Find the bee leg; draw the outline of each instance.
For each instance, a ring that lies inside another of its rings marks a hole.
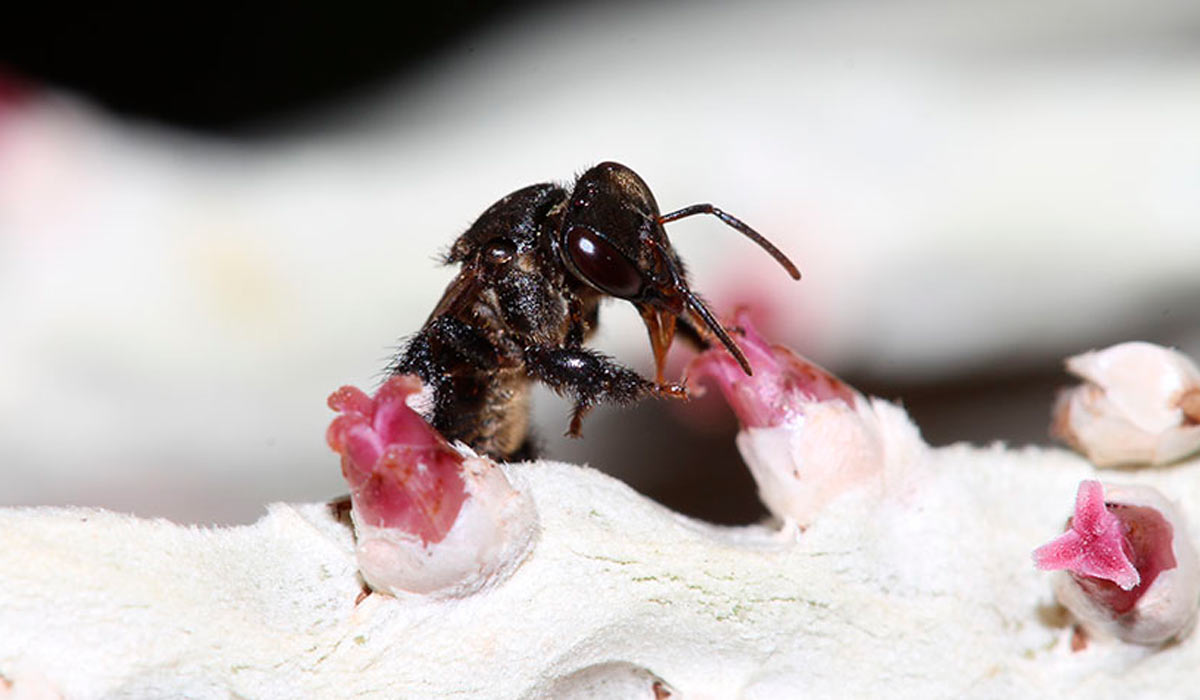
[[[437,430],[449,439],[475,445],[487,433],[480,424],[488,414],[484,395],[475,389],[485,373],[498,369],[502,363],[499,351],[479,330],[455,318],[443,316],[433,319],[419,332],[409,340],[403,352],[388,369],[390,374],[416,374],[430,389],[432,401],[417,410]]]
[[[443,316],[432,320],[408,342],[404,352],[389,369],[392,374],[416,373],[426,382],[435,381],[448,370],[460,368],[495,367],[500,361],[498,351],[479,330],[455,318]]]
[[[572,296],[568,302],[569,316],[569,323],[565,345],[572,348],[580,347],[587,338],[594,334],[598,321],[599,304],[593,300],[586,308],[578,297]]]
[[[501,363],[499,352],[480,331],[452,317],[440,317],[430,321],[427,326],[409,340],[404,351],[388,369],[390,374],[415,374],[432,387],[436,412],[431,421],[440,429],[445,429],[444,416],[463,409],[455,406],[456,395],[451,384],[453,375],[473,375],[480,368],[497,368]]]
[[[602,354],[586,348],[570,348],[539,346],[525,348],[526,371],[534,378],[544,383],[557,393],[569,396],[576,401],[568,434],[573,437],[579,437],[583,416],[594,406],[600,403],[630,404],[643,397],[657,395],[658,387],[632,370],[618,364]]]
[[[583,418],[591,409],[593,405],[577,402],[572,411],[569,427],[566,435],[572,438],[578,438],[582,437],[582,422]]]

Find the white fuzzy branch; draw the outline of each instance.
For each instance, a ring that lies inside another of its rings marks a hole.
[[[1072,696],[1165,695],[1200,683],[1200,647],[1195,638],[1158,650],[1117,643],[1094,643],[1080,653],[1069,649],[1070,631],[1056,612],[1048,574],[1034,570],[1028,552],[1062,527],[1076,485],[1095,471],[1080,458],[1062,451],[981,449],[959,445],[922,453],[922,487],[879,501],[865,493],[843,496],[801,535],[762,527],[723,528],[702,524],[670,512],[597,471],[552,462],[505,467],[514,485],[534,498],[542,527],[531,555],[508,581],[460,601],[400,600],[375,593],[361,601],[350,529],[333,519],[325,505],[275,505],[252,526],[205,530],[88,509],[9,509],[0,511],[0,674],[18,689],[23,679],[46,679],[66,697],[531,697],[567,692],[558,680],[597,665],[596,675],[659,677],[685,698],[873,696]],[[1129,475],[1176,498],[1190,523],[1200,520],[1200,460]]]

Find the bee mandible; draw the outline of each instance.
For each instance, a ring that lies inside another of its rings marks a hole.
[[[537,184],[515,191],[492,205],[451,246],[444,262],[462,267],[421,329],[410,338],[389,372],[418,374],[429,392],[423,414],[444,436],[498,460],[530,459],[534,450],[529,428],[531,384],[536,380],[575,401],[567,435],[580,437],[583,416],[599,403],[629,404],[646,397],[687,398],[685,387],[664,380],[664,364],[677,330],[702,346],[720,341],[749,376],[751,369],[737,343],[688,284],[684,264],[670,244],[663,224],[697,214],[712,214],[765,249],[797,280],[801,276],[793,263],[769,241],[741,221],[710,204],[697,204],[663,215],[643,178],[624,165],[605,161],[580,175],[570,191],[555,184]],[[648,331],[657,372],[653,382],[583,344],[596,330],[600,303],[606,296],[626,300],[637,308]]]

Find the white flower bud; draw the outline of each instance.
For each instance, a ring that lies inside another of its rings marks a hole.
[[[1099,467],[1143,463],[1160,464],[1175,461],[1200,449],[1200,370],[1190,359],[1178,352],[1145,342],[1130,342],[1072,357],[1065,362],[1069,371],[1085,380],[1085,384],[1063,391],[1056,404],[1052,429],[1053,434],[1081,452]]]

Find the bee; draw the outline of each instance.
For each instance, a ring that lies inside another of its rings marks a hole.
[[[419,376],[429,391],[422,413],[449,440],[463,442],[477,452],[502,461],[532,458],[534,449],[530,434],[530,393],[534,380],[575,401],[567,434],[579,438],[584,415],[599,403],[629,404],[647,397],[687,399],[685,386],[663,380],[664,364],[677,330],[700,346],[720,341],[749,376],[751,369],[738,345],[688,284],[684,265],[663,230],[666,223],[699,214],[712,214],[769,252],[795,280],[801,276],[793,263],[769,241],[738,219],[710,204],[697,204],[663,215],[646,183],[632,169],[614,162],[604,162],[579,175],[570,191],[556,184],[536,184],[513,192],[492,205],[452,244],[443,262],[462,266],[421,329],[411,337],[388,371]],[[600,302],[608,297],[629,301],[638,309],[647,329],[656,367],[655,382],[584,345],[597,329]]]

